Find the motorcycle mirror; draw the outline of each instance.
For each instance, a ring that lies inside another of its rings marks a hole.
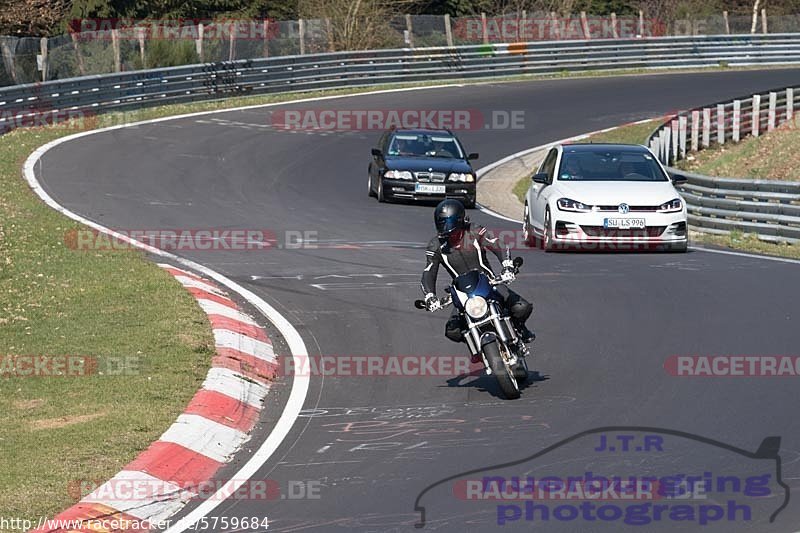
[[[513,265],[517,268],[518,268],[523,265],[523,261],[524,262],[522,257],[517,257],[513,259]]]
[[[415,301],[414,304],[417,309],[423,309],[426,307],[424,301],[419,299]]]

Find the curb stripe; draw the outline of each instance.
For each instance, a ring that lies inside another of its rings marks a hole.
[[[185,411],[186,414],[197,415],[222,425],[227,426],[242,432],[246,432],[256,424],[259,416],[259,409],[240,400],[216,391],[202,389],[195,394]]]
[[[197,415],[181,414],[173,425],[161,436],[159,440],[181,445],[197,453],[212,459],[220,463],[226,462],[247,438],[246,434],[242,432]]]
[[[237,308],[235,303],[231,299],[193,287],[186,287],[189,292],[198,300],[202,299],[212,301],[220,305],[236,310]]]
[[[277,363],[272,345],[226,329],[214,329],[213,332],[215,339],[218,348],[226,348],[239,351],[244,353],[272,363]]]
[[[251,382],[233,369],[218,367],[213,367],[210,370],[202,386],[203,389],[220,393],[243,402],[258,409],[262,409],[262,401],[269,392],[269,385]]]
[[[82,502],[102,504],[125,513],[140,520],[147,520],[155,522],[162,521],[176,512],[190,499],[196,496],[196,492],[184,490],[179,486],[173,483],[159,479],[141,471],[123,470],[84,498]]]
[[[161,441],[156,441],[145,451],[124,469],[145,472],[156,478],[171,482],[182,487],[195,487],[212,477],[223,463],[205,456],[176,443]]]
[[[247,434],[256,424],[271,385],[268,380],[276,375],[275,355],[270,339],[263,328],[239,309],[234,301],[217,285],[195,274],[167,264],[159,264],[191,293],[208,316],[215,339],[216,353],[201,389],[197,391],[182,414],[160,437],[120,472],[77,503],[57,516],[57,520],[85,519],[117,519],[119,523],[127,520],[128,526],[109,531],[101,521],[73,531],[95,533],[130,533],[134,522],[160,522],[177,513],[195,494],[193,490],[210,480],[224,463],[228,461],[248,438]],[[64,527],[56,528],[52,526],[39,530],[69,532]]]
[[[235,350],[222,348],[217,350],[217,356],[213,358],[213,365],[231,370],[247,379],[253,380],[261,384],[267,384],[279,374],[280,368],[278,364],[267,362],[255,357]]]
[[[259,325],[249,316],[235,308],[233,308],[228,305],[224,305],[211,300],[199,298],[197,301],[201,308],[209,315],[216,315],[221,316],[247,324],[257,326]]]
[[[241,322],[231,318],[221,315],[209,314],[208,317],[211,323],[213,329],[229,330],[265,343],[271,344],[268,337],[263,330],[257,326]]]
[[[222,296],[225,296],[225,293],[219,288],[204,281],[199,281],[195,279],[181,275],[173,276],[185,287],[191,287],[199,289],[203,291]]]

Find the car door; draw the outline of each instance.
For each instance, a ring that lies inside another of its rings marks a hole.
[[[368,171],[372,179],[373,187],[377,188],[378,179],[381,173],[381,170],[384,165],[383,157],[372,155],[372,159],[369,165],[369,169]],[[380,138],[375,148],[381,151],[385,157],[388,133],[384,133]]]
[[[558,149],[552,148],[537,171],[548,175],[547,182],[544,184],[533,182],[529,191],[528,198],[532,226],[538,230],[542,231],[544,224],[544,214],[551,187],[555,173],[555,168],[558,155]]]

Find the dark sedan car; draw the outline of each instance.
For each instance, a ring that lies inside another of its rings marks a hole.
[[[372,160],[369,165],[369,196],[375,196],[381,202],[395,199],[418,200],[440,200],[446,198],[460,199],[466,207],[474,207],[476,196],[475,172],[468,161],[478,159],[478,154],[474,153],[467,155],[458,139],[448,130],[409,130],[397,129],[383,133],[377,147],[372,149]]]

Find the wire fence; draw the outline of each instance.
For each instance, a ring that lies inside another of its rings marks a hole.
[[[360,41],[341,39],[339,25],[327,19],[310,19],[290,21],[256,20],[201,21],[191,20],[125,20],[115,19],[74,21],[68,34],[50,38],[0,37],[0,86],[4,86],[101,74],[204,63],[362,49],[388,49],[543,41],[647,38],[668,36],[741,34],[788,33],[800,32],[800,15],[768,18],[763,11],[753,27],[753,17],[721,15],[702,19],[687,19],[664,22],[635,15],[598,17],[581,14],[561,16],[551,13],[518,12],[499,16],[482,15],[455,18],[431,15],[408,15],[392,18],[382,23],[380,32],[362,32]]]

